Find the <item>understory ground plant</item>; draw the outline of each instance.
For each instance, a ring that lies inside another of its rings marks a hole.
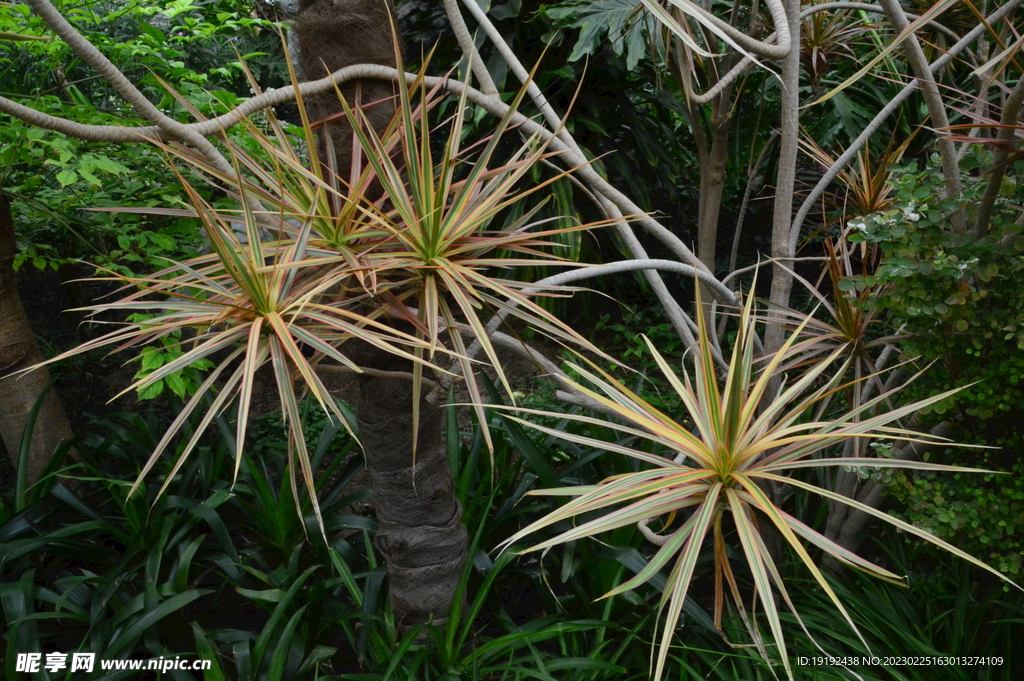
[[[165,453],[134,494],[128,495],[141,463],[158,443],[164,428],[157,415],[116,414],[97,420],[77,446],[83,460],[66,467],[56,461],[42,480],[0,517],[0,600],[6,633],[5,678],[17,678],[15,652],[93,652],[104,662],[191,653],[213,663],[202,678],[217,681],[521,680],[553,677],[570,681],[642,681],[646,676],[644,647],[636,645],[653,621],[657,588],[592,605],[590,594],[617,584],[625,573],[642,568],[632,528],[618,538],[614,550],[569,547],[540,562],[531,557],[496,556],[489,550],[552,506],[546,499],[524,497],[542,479],[547,485],[596,480],[623,465],[602,450],[567,448],[551,438],[534,443],[513,420],[487,409],[493,448],[489,453],[480,423],[460,434],[456,407],[447,407],[446,455],[459,474],[455,484],[470,537],[471,559],[460,570],[458,594],[444,626],[402,628],[387,596],[389,581],[373,541],[379,526],[368,511],[369,490],[358,480],[364,467],[355,442],[338,422],[320,420],[314,399],[305,400],[300,411],[307,424],[316,491],[327,520],[328,541],[323,543],[308,496],[295,500],[290,489],[288,435],[278,410],[253,421],[260,443],[245,451],[236,482],[227,481],[234,464],[232,413],[218,417],[188,463],[176,472],[166,494],[157,494],[177,459]],[[710,617],[691,602],[686,613],[713,634]],[[124,671],[98,669],[89,679],[124,679]],[[193,677],[174,669],[168,678],[187,681]],[[67,675],[42,672],[39,678],[57,680]]]
[[[788,485],[856,508],[1006,579],[993,569],[954,546],[910,524],[796,476],[801,470],[845,467],[870,470],[889,467],[962,473],[980,471],[921,462],[831,455],[832,448],[856,437],[928,442],[936,438],[891,424],[951,395],[957,389],[906,405],[889,406],[894,394],[885,392],[850,409],[834,398],[843,392],[846,370],[842,346],[786,377],[776,372],[804,350],[799,326],[776,353],[759,358],[755,353],[754,297],[750,295],[738,317],[738,331],[727,373],[721,382],[711,355],[711,330],[701,322],[697,350],[691,354],[693,370],[677,370],[649,343],[650,352],[686,408],[687,421],[674,421],[593,363],[570,365],[581,378],[576,387],[619,417],[610,424],[587,415],[568,415],[567,419],[614,429],[625,439],[621,443],[600,442],[584,434],[562,434],[567,441],[617,452],[642,463],[637,471],[610,477],[597,484],[536,492],[574,498],[558,510],[518,532],[505,543],[510,546],[541,529],[582,515],[578,524],[529,548],[536,551],[634,524],[659,548],[643,570],[604,595],[609,598],[637,587],[671,564],[661,604],[662,624],[653,671],[655,680],[664,676],[679,617],[699,559],[708,547],[714,555],[714,623],[722,625],[728,595],[761,656],[778,664],[794,678],[779,605],[785,604],[800,629],[813,641],[812,633],[797,611],[778,562],[764,539],[768,527],[779,533],[865,648],[867,644],[840,598],[811,555],[813,551],[887,581],[902,583],[900,576],[843,548],[777,505],[767,491],[773,485]],[[749,574],[754,590],[746,594],[740,586],[740,574]],[[557,436],[558,430],[523,420],[532,427]],[[767,622],[769,637],[762,636],[762,621]]]

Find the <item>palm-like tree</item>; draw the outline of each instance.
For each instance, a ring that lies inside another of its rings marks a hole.
[[[245,445],[249,410],[257,369],[271,367],[289,433],[294,491],[300,478],[312,493],[312,475],[301,423],[300,397],[307,392],[330,414],[346,422],[318,372],[329,363],[360,375],[359,432],[371,477],[380,527],[376,540],[389,566],[391,596],[397,615],[407,623],[441,618],[447,613],[466,551],[466,539],[443,444],[439,399],[423,399],[427,391],[462,375],[473,402],[482,403],[474,376],[481,364],[462,336],[469,335],[502,382],[508,387],[486,328],[493,311],[510,315],[562,341],[597,352],[587,341],[531,299],[528,283],[500,279],[489,274],[497,267],[563,263],[550,251],[549,237],[581,226],[546,229],[535,220],[536,210],[508,210],[557,178],[518,189],[547,152],[535,139],[527,139],[508,160],[495,162],[512,114],[506,116],[487,139],[467,149],[462,146],[466,101],[458,101],[442,154],[435,154],[429,112],[439,95],[418,85],[399,88],[397,116],[379,133],[359,111],[342,104],[366,162],[344,180],[334,171],[336,159],[320,162],[315,128],[305,116],[302,129],[308,160],[271,115],[265,128],[247,121],[253,151],[227,140],[236,172],[228,175],[182,144],[164,145],[170,157],[207,177],[234,199],[234,208],[214,208],[181,173],[192,206],[151,212],[197,215],[205,229],[213,252],[145,277],[121,279],[129,290],[120,300],[93,307],[93,313],[144,313],[146,320],[126,325],[51,361],[99,347],[139,348],[187,328],[181,356],[143,376],[131,387],[140,390],[204,359],[215,364],[159,443],[142,475],[169,449],[190,416],[200,414],[199,424],[176,454],[179,468],[217,414],[237,408],[236,457]],[[376,199],[366,196],[371,185],[380,192]]]

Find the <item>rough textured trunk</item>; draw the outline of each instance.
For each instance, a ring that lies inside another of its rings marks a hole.
[[[388,567],[390,600],[400,624],[406,626],[446,619],[467,553],[468,534],[461,522],[461,507],[456,499],[443,436],[444,420],[441,410],[422,402],[416,448],[413,452],[412,412],[413,398],[411,381],[399,378],[362,377],[357,408],[360,438],[372,484],[373,501],[379,523],[376,543]],[[292,26],[298,38],[304,75],[309,80],[317,80],[345,66],[367,62],[396,67],[395,29],[390,21],[395,12],[391,0],[299,0],[300,11]],[[339,174],[348,180],[356,142],[335,90],[306,99],[309,116],[315,121],[328,121],[321,130],[320,159],[326,162],[328,146],[333,149]],[[394,85],[388,81],[367,79],[343,84],[339,89],[350,105],[361,104],[370,124],[379,135],[392,120],[396,106]],[[408,370],[400,361],[376,351],[364,351],[360,364],[383,370]]]
[[[412,447],[412,384],[408,379],[366,377],[361,380],[359,402],[357,408],[360,438],[371,478],[374,503],[379,523],[376,544],[387,562],[391,602],[402,625],[443,621],[447,616],[467,554],[468,533],[461,522],[461,508],[456,498],[443,435],[444,421],[441,410],[422,401],[416,452]]]
[[[396,54],[397,20],[392,30],[393,5],[390,0],[299,0],[299,13],[292,23],[292,29],[298,39],[302,70],[306,80],[318,80],[346,66],[369,63],[393,67],[397,65]],[[354,142],[352,129],[345,116],[336,91],[329,90],[306,98],[305,103],[312,122],[324,122],[318,151],[322,163],[328,163],[328,144],[332,145],[337,164],[337,173],[347,182],[351,176]],[[396,110],[394,83],[377,79],[361,79],[340,84],[339,90],[351,107],[361,106],[368,121],[376,132],[381,133],[391,120]]]
[[[25,374],[9,375],[43,361],[33,332],[30,326],[18,292],[12,264],[17,250],[9,203],[6,196],[0,193],[0,434],[7,451],[16,465],[23,434],[28,417],[38,397],[52,382],[48,371],[44,367]],[[31,443],[28,464],[28,484],[37,480],[42,470],[58,445],[72,436],[72,430],[56,392],[51,389],[44,400],[38,413]]]

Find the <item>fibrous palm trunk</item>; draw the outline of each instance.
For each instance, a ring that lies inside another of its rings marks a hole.
[[[362,376],[358,407],[359,437],[372,483],[373,501],[380,525],[375,542],[388,566],[390,598],[397,618],[403,626],[442,620],[447,616],[467,553],[467,532],[461,521],[461,508],[456,498],[443,438],[444,420],[440,409],[422,402],[415,451],[412,426],[413,402],[412,383],[406,379]],[[375,63],[394,67],[397,62],[392,21],[394,10],[390,0],[299,0],[300,13],[292,24],[298,37],[304,76],[311,81],[353,64]],[[320,156],[325,160],[328,148],[333,149],[339,174],[347,181],[353,152],[352,131],[334,90],[307,99],[306,108],[312,121],[330,121],[321,127]],[[350,104],[363,103],[369,124],[380,134],[396,111],[394,84],[379,79],[349,82],[339,88]],[[384,370],[407,369],[400,362],[379,352],[370,351],[360,361],[366,366]]]
[[[318,80],[344,67],[359,64],[376,64],[393,67],[397,66],[396,51],[397,25],[391,0],[299,0],[299,13],[292,23],[292,29],[298,38],[302,70],[306,80]],[[305,104],[311,120],[322,124],[318,153],[322,163],[328,166],[328,145],[332,148],[336,161],[336,170],[342,181],[349,181],[354,146],[352,129],[344,113],[336,91],[332,89],[306,98]],[[371,127],[379,134],[387,127],[395,112],[395,87],[392,82],[378,79],[357,79],[339,84],[338,89],[352,108],[360,108]]]
[[[371,478],[374,503],[379,523],[376,544],[387,562],[391,602],[396,614],[405,625],[446,619],[467,554],[468,533],[461,521],[461,508],[456,498],[444,440],[442,410],[421,400],[417,444],[413,452],[412,401],[412,382],[399,378],[366,377],[361,380],[359,402],[357,406],[360,439]]]

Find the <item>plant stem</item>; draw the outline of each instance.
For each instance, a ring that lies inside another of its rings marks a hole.
[[[983,237],[987,234],[995,200],[1000,192],[1007,164],[1010,146],[1015,134],[1019,130],[1018,123],[1019,114],[1024,103],[1024,75],[1021,75],[1017,84],[1005,101],[1000,120],[1000,127],[996,136],[990,173],[983,197],[980,203],[973,234],[977,240]]]
[[[771,248],[772,258],[786,259],[794,257],[796,246],[790,239],[797,156],[799,143],[799,97],[800,53],[795,49],[783,62],[782,71],[781,120],[779,129],[780,145],[774,204]],[[792,276],[786,268],[777,265],[773,271],[771,290],[771,301],[776,310],[788,307],[793,281]],[[781,323],[769,321],[765,334],[765,352],[774,353],[783,344],[784,330]],[[800,0],[789,0],[787,7],[789,14],[790,30],[798,42],[801,30],[800,11]]]

